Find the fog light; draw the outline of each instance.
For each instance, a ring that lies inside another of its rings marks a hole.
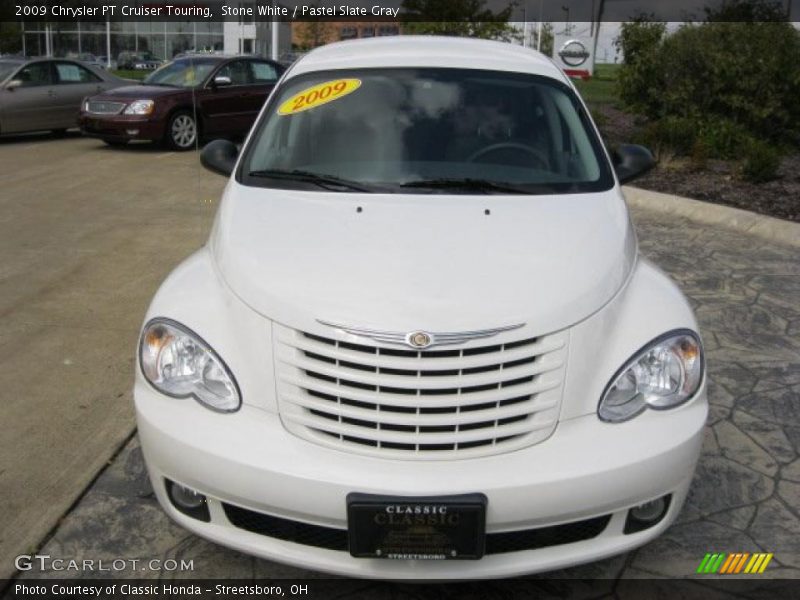
[[[174,502],[184,508],[191,510],[197,509],[205,503],[205,497],[201,494],[195,491],[180,485],[173,484],[170,491],[172,499]]]
[[[631,516],[636,519],[642,521],[652,521],[657,519],[663,512],[665,502],[663,498],[660,498],[653,501],[648,502],[631,509]]]
[[[190,488],[175,483],[166,479],[166,489],[171,502],[176,509],[182,513],[192,517],[206,522],[210,521],[210,516],[207,504],[207,500],[204,495]]]
[[[662,520],[668,511],[671,495],[667,495],[662,497],[642,504],[632,508],[629,510],[624,528],[624,533],[629,534],[644,530],[651,527]]]
[[[136,136],[139,134],[139,130],[137,129],[129,129],[125,131],[128,136]]]

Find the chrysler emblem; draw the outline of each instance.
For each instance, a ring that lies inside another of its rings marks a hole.
[[[450,332],[428,332],[419,330],[410,332],[389,331],[352,327],[318,319],[318,323],[335,328],[343,333],[355,336],[369,338],[377,342],[391,344],[401,344],[419,350],[435,346],[459,344],[473,340],[490,337],[501,333],[523,327],[524,323],[520,323],[491,329]]]
[[[406,335],[406,342],[407,344],[416,348],[425,348],[432,344],[432,340],[431,335],[424,332],[420,331],[418,332],[413,332]]]

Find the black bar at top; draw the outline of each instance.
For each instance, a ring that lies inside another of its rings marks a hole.
[[[514,0],[486,0],[478,16],[465,14],[450,0],[416,0],[413,4],[426,6],[426,13],[411,11],[403,0],[281,0],[276,3],[269,0],[40,0],[0,0],[0,21],[51,22],[155,21],[239,21],[241,17],[230,12],[244,5],[252,8],[252,15],[244,15],[245,22],[278,20],[287,21],[413,22],[418,21],[535,21],[554,22],[625,21],[643,17],[658,21],[706,21],[707,9],[717,8],[726,0]],[[773,6],[790,20],[800,22],[800,0],[737,0],[741,2],[755,1]]]

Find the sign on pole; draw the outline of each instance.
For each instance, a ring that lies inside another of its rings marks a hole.
[[[599,27],[591,27],[589,23],[558,23],[554,32],[553,59],[564,72],[571,77],[587,79],[593,75],[595,58],[594,53],[596,47],[595,40]]]

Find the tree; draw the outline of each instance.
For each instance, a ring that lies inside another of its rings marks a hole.
[[[666,23],[653,21],[649,17],[642,15],[622,25],[619,36],[613,41],[618,53],[622,52],[624,62],[618,73],[616,87],[620,98],[626,106],[638,112],[647,112],[647,108],[659,100],[652,96],[660,94],[661,84],[661,72],[652,66],[661,49],[661,45],[666,33]]]
[[[653,20],[651,16],[641,15],[622,24],[619,35],[615,38],[614,43],[618,53],[622,53],[625,64],[633,65],[640,58],[657,49],[666,32],[666,23]]]
[[[533,49],[538,47],[541,53],[547,56],[553,56],[553,48],[554,40],[553,27],[552,23],[542,23],[541,34],[542,38],[540,47],[538,43],[538,36],[539,32],[538,27],[534,26],[532,45]]]
[[[13,22],[0,22],[0,54],[9,53],[21,53],[22,49],[22,35],[21,30],[18,24]]]
[[[513,1],[503,10],[495,12],[485,8],[486,0],[403,0],[402,6],[404,17],[403,33],[415,34],[472,37],[505,41],[518,40],[519,32],[507,22],[516,5]]]
[[[315,20],[304,22],[298,24],[298,34],[299,46],[301,50],[309,50],[331,41],[334,30],[330,22]]]
[[[706,21],[749,22],[788,21],[786,9],[778,0],[724,0],[717,8],[705,8]]]
[[[714,22],[686,25],[659,41],[655,49],[636,55],[631,66],[627,57],[617,81],[620,98],[627,107],[646,116],[653,121],[681,120],[688,130],[703,136],[713,153],[723,157],[742,151],[745,136],[778,143],[795,143],[800,135],[800,50],[800,32],[787,22]]]

